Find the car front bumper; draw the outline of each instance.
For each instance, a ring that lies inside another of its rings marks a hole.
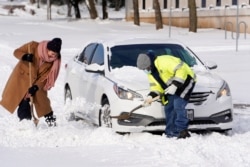
[[[133,113],[130,118],[124,120],[120,119],[121,120],[118,119],[113,121],[113,127],[115,131],[122,132],[133,132],[154,131],[164,131],[165,129],[165,118],[155,118],[151,116]],[[195,118],[192,120],[190,120],[188,129],[191,131],[204,130],[224,131],[232,129],[233,114],[231,109],[228,109],[228,110],[212,115],[209,117],[205,117]],[[121,114],[127,113],[128,115],[128,112],[124,112]]]

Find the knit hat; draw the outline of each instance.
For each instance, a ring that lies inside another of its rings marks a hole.
[[[56,38],[52,39],[52,40],[48,42],[47,47],[47,49],[57,53],[60,55],[62,40],[59,38]]]
[[[137,67],[142,70],[144,70],[151,66],[151,61],[148,55],[146,54],[142,54],[144,53],[140,54],[139,55],[137,59]]]

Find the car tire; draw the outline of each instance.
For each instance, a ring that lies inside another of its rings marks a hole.
[[[70,89],[69,86],[67,86],[65,87],[64,100],[64,104],[68,103],[66,102],[68,101],[72,101],[72,94]],[[68,113],[66,117],[67,120],[70,121],[77,121],[78,120],[73,112],[69,113]]]
[[[64,101],[66,104],[67,100],[70,100],[71,102],[72,98],[72,94],[70,89],[69,86],[66,86],[65,88],[64,97]]]
[[[106,98],[102,100],[102,106],[100,110],[99,111],[99,126],[101,127],[105,127],[112,128],[112,121],[110,115],[111,111],[110,113],[110,106],[109,102],[107,98]]]
[[[231,129],[227,129],[220,132],[226,136],[232,136],[233,134],[233,130]]]

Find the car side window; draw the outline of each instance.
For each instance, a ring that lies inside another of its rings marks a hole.
[[[91,63],[91,64],[96,63],[100,65],[103,65],[104,63],[104,48],[102,44],[98,44],[98,46],[97,46],[95,51],[93,55],[93,57]]]
[[[79,56],[78,61],[82,62],[86,64],[90,64],[91,59],[94,52],[96,48],[97,44],[96,43],[92,43],[90,44],[84,48],[84,49]]]

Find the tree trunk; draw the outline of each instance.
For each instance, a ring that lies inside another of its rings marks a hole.
[[[196,1],[194,0],[190,0],[188,1],[189,13],[189,31],[192,32],[197,32],[197,18],[196,5]]]
[[[70,2],[74,8],[75,14],[76,19],[80,19],[81,17],[79,6],[78,3],[80,2],[77,0],[70,0]]]
[[[67,6],[67,17],[72,17],[71,13],[72,3],[71,4],[70,0],[64,0],[64,2]]]
[[[87,7],[89,11],[90,17],[92,19],[96,19],[98,16],[97,11],[95,5],[95,1],[93,0],[86,0]]]
[[[140,26],[140,22],[139,9],[138,0],[133,0],[134,15],[134,24]]]
[[[160,7],[159,1],[158,0],[154,0],[153,2],[153,6],[155,11],[155,20],[156,24],[155,22],[156,26],[157,31],[158,29],[162,29],[163,27],[162,17]]]
[[[119,11],[121,4],[121,0],[115,0],[115,11]]]
[[[107,19],[108,18],[107,5],[107,0],[102,0],[102,9],[103,15],[103,19]]]
[[[35,4],[36,1],[34,0],[30,0],[31,5],[32,4]]]
[[[40,0],[37,0],[37,8],[40,8]]]

